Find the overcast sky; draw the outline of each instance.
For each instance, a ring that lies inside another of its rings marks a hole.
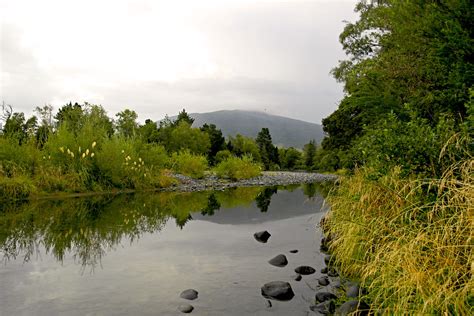
[[[338,37],[344,26],[344,20],[355,20],[353,9],[357,0],[314,0],[310,1],[290,0],[286,1],[266,0],[82,0],[78,1],[58,0],[0,0],[1,29],[0,100],[12,105],[15,110],[31,114],[34,107],[51,103],[56,109],[67,102],[85,102],[104,105],[110,116],[125,108],[135,109],[141,122],[148,118],[159,120],[166,114],[173,115],[183,108],[190,112],[205,112],[226,109],[250,109],[318,123],[335,109],[342,96],[342,87],[328,73],[344,56]]]

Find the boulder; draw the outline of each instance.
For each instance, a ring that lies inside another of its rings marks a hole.
[[[271,265],[279,267],[285,267],[288,263],[286,256],[282,254],[280,254],[276,256],[268,261]]]
[[[261,292],[262,296],[266,298],[271,299],[282,301],[289,301],[294,297],[294,293],[291,286],[288,282],[278,281],[274,281],[264,284],[261,288]]]
[[[267,242],[271,235],[268,231],[260,231],[262,232],[258,232],[254,233],[254,237],[258,242],[265,243]]]
[[[335,309],[335,304],[333,300],[329,300],[315,305],[311,305],[310,308],[311,311],[319,313],[325,315],[330,315],[334,313]]]
[[[295,267],[295,272],[302,275],[307,275],[314,274],[316,272],[315,269],[309,266],[300,266],[296,268]]]
[[[359,297],[360,293],[360,287],[357,285],[353,285],[349,287],[348,287],[346,291],[346,297],[351,298],[355,298]]]
[[[197,298],[198,296],[198,292],[196,290],[192,289],[186,289],[188,290],[184,290],[180,295],[180,297],[184,299],[193,300]]]
[[[328,292],[317,292],[315,296],[316,302],[321,303],[319,302],[324,302],[330,300],[337,299],[337,297],[335,294]]]
[[[293,279],[296,281],[300,281],[302,278],[303,277],[299,274],[297,274],[293,276]]]
[[[192,305],[188,304],[182,304],[178,306],[178,310],[182,312],[183,313],[191,313],[194,309],[194,307]]]
[[[293,253],[298,253],[298,250],[296,249],[292,249],[294,250],[290,250],[289,252],[295,254]]]
[[[329,284],[330,282],[328,277],[326,276],[322,276],[324,277],[321,277],[317,280],[319,285],[324,286],[330,285]]]
[[[339,275],[336,269],[332,267],[330,269],[329,267],[327,274],[329,275],[327,276],[334,277],[338,277]]]
[[[370,307],[365,303],[361,301],[355,300],[351,300],[353,301],[348,301],[344,303],[338,308],[336,309],[335,314],[336,315],[343,316],[351,314],[352,315],[369,315],[369,313]]]

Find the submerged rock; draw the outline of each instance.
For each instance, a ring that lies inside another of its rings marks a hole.
[[[323,274],[327,274],[328,272],[328,268],[326,267],[323,268],[319,271]]]
[[[282,254],[280,254],[276,256],[268,261],[271,265],[279,267],[283,267],[287,265],[288,263],[286,256]]]
[[[260,231],[262,232],[258,232],[254,233],[254,237],[258,242],[265,243],[267,242],[271,235],[268,231]]]
[[[355,300],[351,300],[353,301],[348,301],[343,304],[336,310],[335,315],[338,315],[343,316],[351,314],[352,315],[360,315],[360,316],[369,314],[370,307],[365,303],[361,301]]]
[[[335,309],[335,304],[333,300],[329,300],[315,305],[311,305],[310,308],[311,311],[319,313],[325,315],[329,315],[334,313]]]
[[[272,306],[272,304],[270,300],[266,300],[265,305],[267,308],[271,308]]]
[[[326,276],[322,276],[324,277],[321,277],[317,280],[319,285],[324,286],[330,285],[329,284],[330,282],[328,277]]]
[[[178,310],[182,312],[183,313],[191,313],[194,309],[194,307],[192,305],[188,304],[182,304],[178,306]]]
[[[184,290],[180,295],[180,297],[184,299],[193,300],[197,298],[198,296],[198,292],[196,290],[192,289],[186,289],[188,290]]]
[[[262,286],[261,291],[262,296],[266,298],[278,300],[282,301],[286,301],[290,300],[294,297],[294,293],[292,289],[290,284],[288,282],[278,281],[274,281],[265,284]]]
[[[298,250],[296,249],[292,249],[294,250],[290,250],[289,252],[295,254],[293,253],[298,253]]]
[[[296,268],[295,267],[295,272],[302,275],[307,275],[314,274],[316,272],[315,269],[309,266],[300,266]]]
[[[317,292],[315,296],[316,301],[319,302],[324,302],[330,300],[337,299],[337,297],[335,294],[328,292]]]
[[[293,276],[293,279],[296,281],[300,281],[302,278],[301,274],[297,274]]]

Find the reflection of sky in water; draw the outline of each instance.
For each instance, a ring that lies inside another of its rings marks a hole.
[[[179,298],[179,293],[186,288],[195,288],[199,293],[199,298],[191,303],[195,308],[192,315],[243,315],[248,314],[305,315],[309,305],[305,300],[313,300],[314,293],[309,286],[316,287],[319,270],[322,264],[322,255],[318,253],[320,233],[313,228],[320,221],[322,198],[308,200],[299,189],[292,192],[280,191],[272,197],[267,213],[261,213],[254,203],[249,207],[238,207],[216,211],[212,217],[194,213],[191,220],[181,229],[176,226],[173,220],[169,220],[161,232],[145,233],[132,243],[126,237],[103,256],[100,264],[93,269],[88,266],[84,268],[69,256],[61,263],[42,250],[27,263],[20,257],[7,263],[0,268],[0,315],[50,315],[61,314],[84,315],[128,315],[132,314],[167,315],[180,315],[176,309],[179,304],[188,302]],[[260,288],[265,282],[280,280],[290,282],[296,295],[291,302],[274,302],[270,310],[266,309],[264,299],[260,294]],[[292,281],[293,268],[304,264],[314,266],[318,272],[311,276],[305,276],[301,282]],[[289,262],[288,267],[280,268],[271,266],[266,262],[279,253],[286,254]],[[258,243],[253,238],[253,232],[267,229],[272,235],[267,244]],[[298,254],[289,254],[290,249],[300,249]]]

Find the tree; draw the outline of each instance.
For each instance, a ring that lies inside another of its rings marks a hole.
[[[182,150],[188,149],[191,153],[201,155],[207,154],[210,147],[210,142],[208,134],[204,132],[197,128],[193,128],[185,121],[181,121],[177,126],[172,129],[170,136],[169,142],[166,148],[171,152],[178,152]]]
[[[203,132],[207,133],[209,137],[210,141],[210,147],[207,155],[210,165],[214,165],[216,161],[215,162],[215,157],[218,152],[227,148],[226,147],[225,139],[222,134],[221,130],[216,128],[216,125],[212,124],[208,125],[209,124],[205,124],[199,129]]]
[[[144,142],[149,143],[155,143],[159,142],[159,130],[157,124],[150,119],[146,119],[148,120],[145,120],[145,124],[139,127],[139,133]]]
[[[136,121],[138,117],[137,113],[132,110],[126,109],[116,114],[117,119],[116,123],[117,131],[122,135],[129,138],[135,136],[135,134],[138,128],[138,124]]]
[[[255,162],[260,162],[260,153],[259,148],[254,139],[238,134],[234,137],[229,137],[229,141],[227,145],[231,150],[233,154],[239,157],[246,155],[248,155],[252,157]]]
[[[179,125],[179,123],[184,122],[188,123],[191,127],[193,125],[194,119],[188,115],[184,108],[181,112],[179,112],[178,116],[174,123],[175,126]]]
[[[70,102],[59,109],[55,117],[57,121],[57,127],[61,126],[65,122],[67,122],[67,126],[71,131],[76,132],[80,129],[83,121],[83,114],[84,114],[82,106],[80,104],[76,103],[73,104]]]
[[[257,145],[259,149],[261,160],[263,164],[265,169],[268,170],[274,165],[279,165],[278,149],[273,145],[271,136],[268,128],[262,128],[258,134],[256,140]]]
[[[290,148],[283,148],[279,149],[279,154],[280,166],[282,169],[293,170],[297,168],[301,165],[302,161],[302,152],[292,147],[288,147]]]
[[[315,162],[316,150],[316,144],[314,139],[304,146],[304,162],[307,169],[310,170],[312,169]]]

